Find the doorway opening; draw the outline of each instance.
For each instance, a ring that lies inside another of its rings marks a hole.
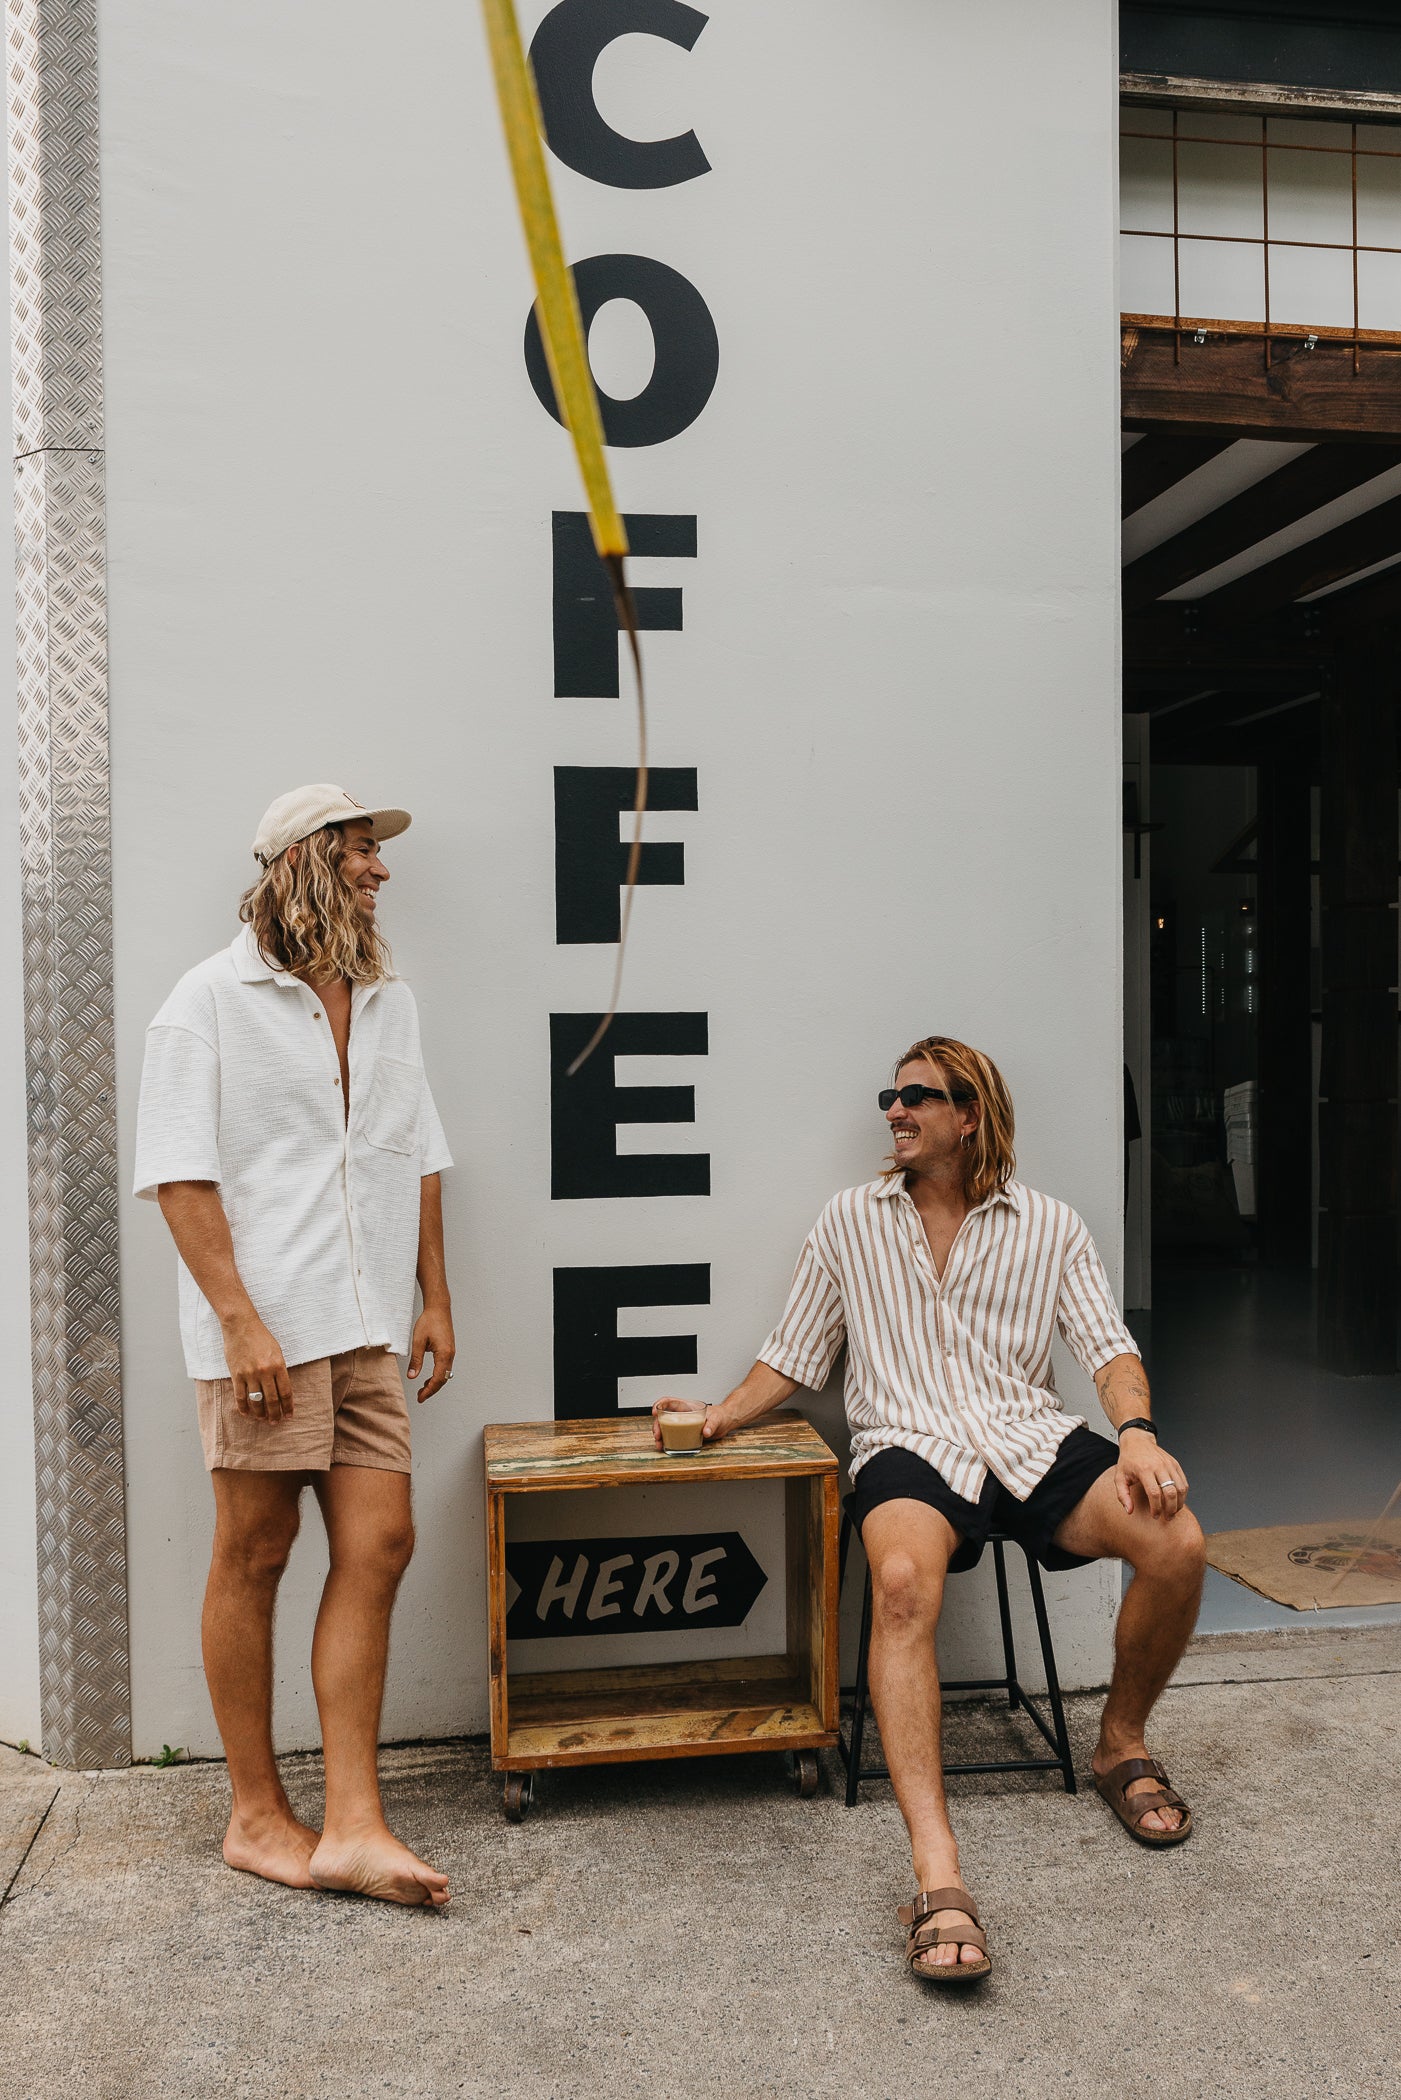
[[[1153,1376],[1156,1415],[1192,1483],[1193,1504],[1209,1532],[1376,1517],[1401,1474],[1397,1172],[1398,1018],[1398,699],[1401,695],[1401,340],[1368,314],[1329,311],[1299,229],[1292,309],[1246,310],[1240,322],[1193,319],[1185,295],[1125,317],[1123,362],[1126,1302]],[[1127,153],[1126,228],[1140,228],[1158,157],[1173,174],[1175,254],[1188,234],[1228,259],[1256,253],[1229,215],[1252,212],[1220,119],[1221,139],[1192,139],[1190,157],[1139,137]],[[1358,144],[1348,127],[1289,125],[1291,195],[1300,212],[1327,215],[1334,147]],[[1213,1572],[1201,1624],[1211,1630],[1300,1624],[1299,1614]],[[1382,207],[1367,240],[1401,249],[1401,201]],[[1401,127],[1361,141],[1401,167]],[[1128,122],[1140,134],[1169,124],[1138,109]],[[1363,1623],[1401,1614],[1401,1604],[1360,1611]],[[1255,146],[1274,174],[1273,140]]]
[[[1238,654],[1204,661],[1199,629],[1173,655],[1127,611],[1125,661],[1126,1304],[1150,1370],[1165,1437],[1191,1478],[1194,1506],[1209,1532],[1375,1518],[1401,1473],[1401,1376],[1397,1376],[1398,1253],[1396,1191],[1398,912],[1394,693],[1369,648],[1373,693],[1359,700],[1351,671],[1324,660],[1322,628],[1267,665]],[[1206,1631],[1299,1625],[1299,1614],[1211,1571],[1201,1622]],[[1210,480],[1194,467],[1173,490],[1178,514],[1210,499]],[[1401,1620],[1401,1604],[1349,1616]],[[1390,895],[1375,895],[1389,855]]]

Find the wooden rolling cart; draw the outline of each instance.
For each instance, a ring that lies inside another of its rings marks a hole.
[[[504,1813],[517,1822],[530,1803],[536,1769],[773,1749],[794,1754],[798,1789],[806,1797],[817,1790],[817,1751],[838,1741],[838,1461],[803,1417],[787,1410],[697,1452],[662,1456],[653,1444],[649,1417],[487,1426],[485,1433],[491,1693],[491,1747],[494,1768],[505,1773]],[[766,1479],[785,1480],[786,1654],[508,1674],[506,1534],[507,1505],[514,1496],[597,1488]]]

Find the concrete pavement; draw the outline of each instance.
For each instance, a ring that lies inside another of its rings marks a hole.
[[[909,1894],[902,1825],[887,1784],[872,1784],[856,1811],[842,1806],[831,1759],[817,1800],[798,1800],[778,1758],[747,1757],[551,1775],[523,1825],[508,1826],[481,1742],[395,1749],[383,1759],[390,1819],[408,1841],[451,1872],[456,1900],[439,1916],[269,1886],[224,1869],[218,1854],[227,1794],[219,1764],[76,1776],[0,1750],[0,1916],[0,2091],[6,2100],[214,2100],[450,2096],[535,2100],[836,2095],[898,2100],[942,2086],[968,2100],[1224,2095],[1233,2100],[1391,2100],[1401,2027],[1395,1746],[1401,1738],[1401,1634],[1382,1628],[1199,1641],[1161,1705],[1155,1745],[1196,1812],[1197,1832],[1181,1850],[1155,1855],[1133,1845],[1092,1792],[1069,1799],[1050,1778],[954,1781],[966,1876],[983,1904],[998,1968],[987,1984],[960,1994],[922,1988],[905,1974],[893,1906]],[[1006,1717],[979,1706],[950,1718],[950,1754],[1010,1740]],[[316,1819],[320,1766],[309,1757],[288,1760],[288,1787],[301,1814]],[[1099,1702],[1069,1702],[1078,1760],[1085,1769]]]

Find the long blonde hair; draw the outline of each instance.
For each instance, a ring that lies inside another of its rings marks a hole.
[[[366,918],[341,870],[346,846],[344,828],[329,824],[277,855],[240,899],[239,918],[251,926],[261,955],[274,967],[302,976],[311,984],[324,984],[342,978],[361,984],[376,982],[391,974],[390,950],[372,921]]]
[[[894,1063],[892,1082],[896,1081],[901,1068],[922,1060],[943,1075],[955,1105],[975,1105],[978,1112],[976,1126],[964,1144],[967,1198],[975,1206],[1006,1187],[1015,1172],[1013,1103],[1005,1082],[991,1058],[956,1039],[933,1035],[916,1042]]]

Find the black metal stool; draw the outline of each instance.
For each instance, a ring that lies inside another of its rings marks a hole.
[[[998,1678],[943,1681],[942,1691],[1006,1690],[1011,1709],[1023,1709],[1055,1753],[1052,1757],[944,1764],[946,1775],[1043,1770],[1060,1770],[1066,1791],[1075,1793],[1077,1788],[1040,1574],[1035,1558],[1023,1547],[1045,1671],[1051,1720],[1049,1725],[1018,1681],[1005,1566],[1005,1544],[1014,1543],[1005,1532],[994,1530],[987,1535],[993,1550],[1006,1675]],[[846,1770],[846,1806],[856,1806],[861,1780],[889,1776],[886,1765],[862,1766],[862,1751],[867,1705],[867,1673],[872,1614],[872,1586],[868,1567],[865,1582],[856,1681],[853,1691],[849,1734],[839,1731],[838,1748]],[[853,1525],[850,1509],[845,1507],[839,1545],[839,1598],[842,1591]]]

